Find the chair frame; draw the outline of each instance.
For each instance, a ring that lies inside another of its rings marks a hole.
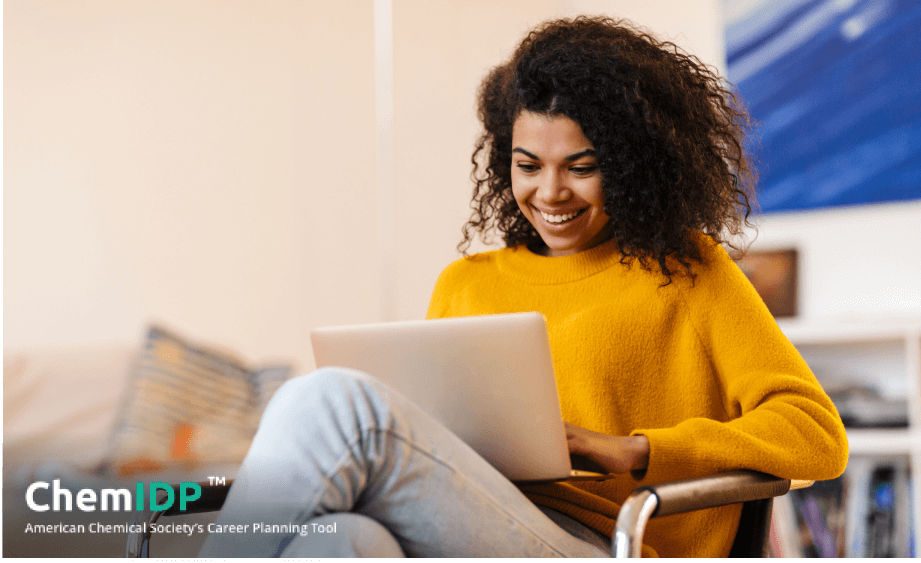
[[[734,504],[743,503],[743,511],[730,556],[762,557],[766,546],[773,498],[793,490],[811,486],[813,482],[782,479],[754,471],[735,471],[705,477],[672,482],[638,488],[627,498],[620,510],[612,538],[612,555],[617,558],[640,557],[643,537],[647,524],[651,518]],[[136,513],[134,523],[147,523],[142,532],[129,534],[126,549],[126,556],[130,558],[150,558],[151,525],[163,517],[218,511],[223,505],[233,481],[229,480],[225,485],[202,484],[202,496],[181,511],[177,507],[161,511],[147,510]]]
[[[651,518],[741,503],[743,508],[739,526],[730,553],[730,557],[764,557],[768,541],[773,497],[781,496],[792,490],[810,487],[814,482],[784,479],[753,471],[734,471],[705,477],[672,482],[638,488],[629,495],[622,506],[616,523],[612,540],[612,553],[614,557],[640,557],[645,528]]]

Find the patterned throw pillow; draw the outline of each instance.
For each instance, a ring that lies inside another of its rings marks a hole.
[[[108,471],[121,475],[155,471],[178,466],[188,467],[204,463],[236,463],[242,461],[257,427],[261,413],[274,392],[293,373],[290,365],[251,370],[229,354],[193,344],[157,326],[151,326],[144,347],[134,365],[116,425],[111,453],[107,465]]]

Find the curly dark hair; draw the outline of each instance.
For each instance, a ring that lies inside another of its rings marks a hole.
[[[563,115],[578,123],[596,150],[602,181],[605,213],[610,217],[610,230],[625,264],[637,260],[646,271],[657,265],[669,285],[677,272],[694,277],[691,262],[703,260],[695,238],[702,232],[723,244],[744,230],[753,207],[755,174],[743,148],[743,139],[751,124],[746,111],[714,70],[669,42],[661,42],[623,20],[584,16],[545,22],[529,33],[508,61],[489,71],[478,92],[478,114],[485,131],[477,141],[472,157],[474,186],[471,215],[457,249],[465,255],[476,232],[487,244],[493,231],[500,231],[507,247],[523,244],[535,249],[543,245],[538,233],[519,210],[511,190],[512,126],[521,111],[550,115]]]

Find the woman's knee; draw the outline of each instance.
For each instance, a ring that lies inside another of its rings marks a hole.
[[[281,385],[272,397],[272,401],[286,402],[290,401],[299,402],[303,399],[326,393],[342,394],[351,392],[367,384],[369,376],[363,372],[349,368],[337,367],[324,367],[311,372],[292,378]]]
[[[383,386],[366,373],[351,368],[335,367],[325,367],[289,380],[278,389],[267,406],[264,417],[285,413],[295,416],[307,411],[317,414],[324,410],[333,410],[341,413],[351,411],[354,407],[365,411],[369,405],[373,411],[386,404],[386,393],[382,393]]]

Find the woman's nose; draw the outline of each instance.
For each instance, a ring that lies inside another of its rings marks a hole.
[[[543,177],[538,188],[538,194],[539,199],[549,203],[568,200],[571,196],[571,191],[566,186],[562,175],[556,171],[550,170]]]

